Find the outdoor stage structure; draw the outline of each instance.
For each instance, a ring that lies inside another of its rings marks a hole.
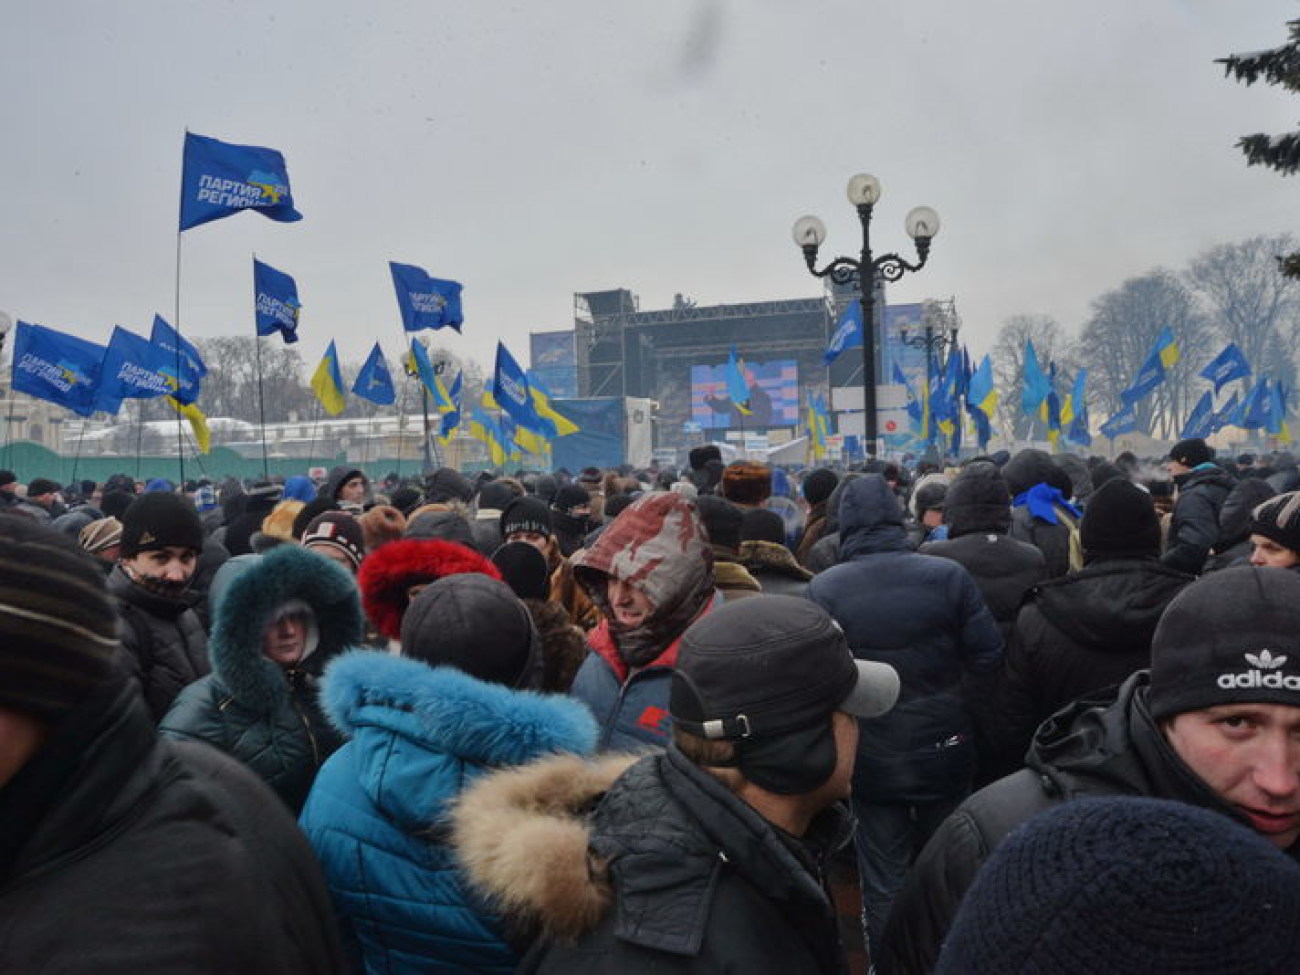
[[[854,288],[828,284],[822,296],[702,307],[678,295],[670,309],[640,310],[638,297],[628,289],[575,293],[571,369],[566,373],[564,332],[533,333],[533,366],[559,385],[570,374],[577,398],[638,397],[651,400],[655,456],[680,463],[689,448],[710,441],[728,443],[753,457],[805,437],[808,395],[827,397],[849,453],[854,450],[854,431],[861,431],[862,361],[860,351],[841,355],[828,368],[822,359],[841,315],[856,295]],[[877,376],[890,377],[896,362],[913,383],[924,373],[924,355],[899,340],[905,329],[921,329],[927,316],[943,313],[943,303],[928,302],[887,307],[880,288],[876,302],[878,346]],[[909,438],[901,387],[889,387],[879,404],[882,434],[898,448]],[[733,346],[744,362],[752,395],[749,415],[741,414],[727,396],[726,369]]]

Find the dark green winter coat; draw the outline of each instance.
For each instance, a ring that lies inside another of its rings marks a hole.
[[[317,679],[325,663],[342,650],[360,643],[363,620],[356,583],[348,572],[319,554],[294,546],[281,546],[262,556],[244,556],[223,569],[214,582],[214,626],[208,643],[214,673],[184,688],[159,726],[165,737],[203,741],[237,758],[267,782],[296,814],[300,810],[320,766],[342,743],[339,735],[322,716],[317,703]],[[263,634],[282,606],[295,600],[306,604],[314,614],[318,639],[315,649],[295,668],[285,670],[262,654]]]

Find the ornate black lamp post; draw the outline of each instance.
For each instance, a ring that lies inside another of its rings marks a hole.
[[[875,365],[876,338],[874,299],[874,287],[876,274],[890,282],[897,281],[906,271],[916,272],[925,265],[933,238],[940,226],[938,214],[929,207],[916,207],[909,212],[905,220],[906,232],[915,240],[918,262],[913,265],[894,253],[874,257],[871,249],[870,226],[874,206],[881,196],[881,184],[873,175],[859,174],[850,179],[847,189],[848,199],[857,209],[862,229],[862,249],[859,259],[837,257],[819,271],[816,267],[817,252],[826,236],[825,224],[815,216],[804,216],[795,222],[792,233],[795,243],[802,248],[808,268],[816,277],[827,277],[840,286],[857,281],[863,314],[863,340],[864,438],[866,452],[874,455],[877,451],[876,372]]]

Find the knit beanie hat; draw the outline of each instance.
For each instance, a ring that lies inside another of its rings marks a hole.
[[[736,504],[759,505],[766,501],[772,494],[772,470],[768,465],[751,461],[738,461],[728,465],[722,472],[721,493],[724,498]]]
[[[1125,972],[1146,975],[1183,975],[1200,972],[1222,975],[1280,975],[1300,971],[1300,867],[1261,837],[1220,814],[1175,801],[1132,797],[1070,800],[1028,821],[1004,840],[980,870],[961,905],[935,970],[936,975],[984,975],[996,972],[1066,975]]]
[[[491,558],[507,584],[519,597],[546,600],[549,596],[549,574],[546,558],[538,548],[526,542],[517,541],[504,544],[494,552]]]
[[[743,513],[741,509],[731,502],[715,496],[708,495],[697,498],[696,507],[711,544],[717,547],[732,551],[738,550],[740,544]]]
[[[0,487],[11,485],[17,482],[16,474],[12,471],[6,470],[0,470]]]
[[[104,575],[96,562],[67,537],[25,518],[1,517],[0,522],[0,706],[51,721],[71,711],[92,689],[110,677],[117,648],[118,617],[115,605],[105,588]]]
[[[551,505],[553,509],[564,514],[570,513],[574,508],[591,504],[591,498],[587,491],[576,485],[569,484],[559,488]]]
[[[474,498],[474,486],[470,480],[453,468],[443,466],[425,478],[425,500],[430,503],[442,502],[455,500],[467,503]]]
[[[121,557],[132,558],[141,552],[173,546],[197,551],[203,548],[203,530],[198,514],[187,500],[174,494],[164,493],[149,493],[138,496],[122,515],[122,528]]]
[[[1178,714],[1220,705],[1244,703],[1273,703],[1300,708],[1300,574],[1286,570],[1245,566],[1220,570],[1204,576],[1181,591],[1168,605],[1154,633],[1147,705],[1153,718],[1158,721]]]
[[[829,498],[839,480],[838,475],[833,471],[827,468],[820,468],[811,472],[804,478],[802,488],[805,499],[811,504],[816,504]]]
[[[688,459],[690,469],[698,471],[703,470],[706,463],[712,460],[721,461],[721,449],[715,444],[707,444],[690,449]]]
[[[508,482],[500,480],[493,480],[485,483],[479,488],[476,505],[478,510],[488,509],[493,510],[504,510],[517,495]]]
[[[388,505],[377,505],[358,517],[357,521],[362,529],[366,551],[371,552],[383,544],[402,538],[407,524],[405,516],[395,507]]]
[[[411,512],[421,505],[424,501],[422,493],[414,487],[402,486],[391,493],[390,500],[392,505],[405,516],[409,516]]]
[[[743,512],[740,533],[740,541],[765,541],[782,545],[786,544],[785,522],[776,512],[768,509],[748,509]]]
[[[1300,555],[1300,491],[1293,491],[1273,497],[1256,506],[1250,515],[1249,528],[1250,533],[1261,535]]]
[[[950,485],[944,503],[944,519],[951,539],[978,532],[1005,534],[1009,531],[1011,520],[1011,495],[1005,479],[997,465],[989,461],[969,463]]]
[[[411,601],[401,621],[402,656],[420,660],[432,666],[451,666],[477,679],[514,688],[539,687],[542,657],[540,642],[528,610],[506,583],[474,572],[442,577],[419,592]]]
[[[502,538],[508,538],[512,532],[530,532],[549,537],[553,532],[551,512],[546,502],[534,496],[517,497],[510,501],[502,513],[499,524]]]
[[[55,481],[45,478],[35,478],[29,482],[27,489],[27,497],[34,498],[43,495],[57,492],[61,490],[61,486]]]
[[[85,551],[94,554],[120,544],[122,535],[122,523],[117,519],[110,516],[90,522],[82,528],[78,537],[79,544]]]
[[[1159,557],[1161,550],[1161,530],[1154,504],[1149,493],[1126,479],[1112,479],[1101,486],[1091,497],[1080,524],[1080,539],[1086,559],[1133,557]]]
[[[114,517],[121,519],[127,509],[136,500],[136,495],[123,491],[116,490],[112,491],[106,491],[103,495],[99,506],[101,511],[107,516]]]
[[[1202,438],[1189,438],[1178,441],[1170,451],[1168,458],[1190,468],[1213,460],[1214,452]]]
[[[302,535],[301,543],[305,548],[327,547],[340,551],[349,559],[354,571],[359,567],[365,555],[365,547],[363,531],[356,518],[343,512],[331,511],[316,516],[309,524]]]

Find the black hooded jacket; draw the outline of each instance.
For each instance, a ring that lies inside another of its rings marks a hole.
[[[903,687],[897,705],[884,717],[861,721],[854,794],[860,799],[905,802],[935,801],[961,795],[971,784],[975,760],[970,717],[961,689],[963,673],[989,673],[1001,666],[1003,639],[971,576],[955,562],[909,551],[902,523],[902,508],[882,476],[871,473],[851,482],[843,493],[838,514],[843,562],[812,578],[806,595],[829,612],[843,628],[855,657],[888,663],[897,670]]]
[[[134,687],[119,680],[95,693],[54,730],[43,747],[0,792],[0,973],[58,972],[67,975],[123,975],[150,972],[202,975],[214,972],[289,975],[344,971],[331,907],[320,869],[292,818],[261,783],[237,763],[204,746],[162,742]]]
[[[1150,649],[1156,626],[1168,603],[1194,578],[1150,558],[1095,561],[1077,573],[1039,584],[1027,595],[1007,647],[1003,681],[993,734],[998,747],[1001,774],[1019,768],[1035,728],[1059,709],[1089,693],[1121,683],[1133,673],[1150,666]]]
[[[879,975],[920,975],[931,971],[963,897],[986,859],[1007,834],[1033,816],[1066,800],[1101,796],[1128,795],[1177,800],[1218,812],[1245,824],[1245,820],[1186,765],[1170,747],[1147,709],[1148,673],[1141,670],[1118,688],[1089,700],[1079,701],[1055,715],[1037,731],[1025,768],[971,795],[937,830],[918,859],[894,905],[875,962]]]
[[[1232,478],[1219,468],[1209,464],[1174,478],[1179,491],[1169,528],[1167,545],[1162,560],[1165,564],[1180,571],[1192,574],[1200,574],[1211,550],[1220,536],[1219,519],[1220,510],[1234,485]]]

